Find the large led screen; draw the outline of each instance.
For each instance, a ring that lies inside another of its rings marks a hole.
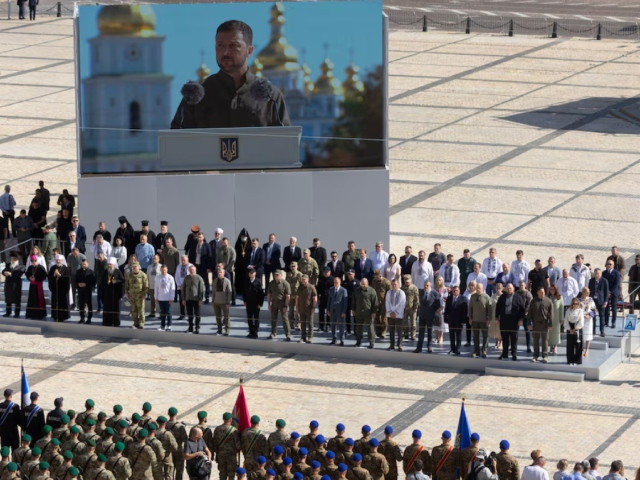
[[[80,170],[82,174],[175,171],[175,165],[168,170],[158,160],[158,137],[168,130],[267,127],[272,131],[282,126],[301,127],[302,134],[299,146],[299,168],[385,167],[386,79],[382,9],[381,0],[332,2],[234,3],[79,6],[76,22]],[[232,160],[235,146],[221,142],[228,157]],[[202,165],[202,170],[215,170],[216,152],[212,152],[212,165]]]

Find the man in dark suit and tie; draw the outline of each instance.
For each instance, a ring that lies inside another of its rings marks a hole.
[[[603,278],[607,280],[609,288],[609,297],[608,304],[605,310],[605,318],[604,320],[605,326],[609,326],[611,319],[611,327],[615,328],[617,313],[617,303],[621,280],[621,274],[615,267],[614,259],[609,259],[606,263],[606,269],[602,274]]]
[[[590,295],[595,303],[599,318],[600,335],[604,337],[605,311],[608,306],[610,290],[608,281],[603,276],[600,268],[596,268],[594,271],[594,276],[589,281],[589,286]],[[593,325],[593,333],[596,334],[596,325],[594,320]]]
[[[498,360],[507,359],[511,350],[512,360],[517,361],[517,349],[518,329],[525,315],[525,302],[523,296],[515,293],[515,289],[513,283],[508,283],[503,294],[499,298],[496,307],[496,317],[499,321],[503,346],[503,351]]]
[[[354,266],[355,274],[355,278],[359,280],[366,278],[371,283],[373,276],[373,263],[371,259],[367,258],[367,251],[363,247],[360,251],[359,259],[356,260]]]
[[[82,242],[83,246],[85,244],[87,239],[85,227],[79,224],[79,218],[76,214],[72,218],[72,224],[73,230],[76,234],[76,237],[79,242]]]
[[[248,272],[251,268],[256,271],[256,278],[262,278],[264,271],[264,250],[260,247],[259,243],[259,239],[257,237],[252,239],[251,249],[248,262],[246,276],[248,280]]]
[[[457,355],[461,355],[460,349],[461,343],[461,334],[462,326],[467,322],[468,312],[468,306],[466,298],[460,294],[460,289],[458,285],[452,288],[452,294],[447,297],[445,306],[444,321],[449,325],[450,341],[450,353]]]
[[[290,262],[294,261],[298,262],[302,257],[302,250],[297,245],[297,238],[292,236],[290,239],[290,243],[289,246],[284,248],[282,258],[284,263],[285,271],[290,272]]]
[[[340,260],[338,260],[338,254],[335,250],[330,253],[330,260],[326,266],[330,268],[331,272],[331,276],[335,278],[336,276],[342,280],[344,277],[345,272],[345,268],[344,263]]]
[[[332,339],[331,344],[335,344],[339,341],[340,346],[344,346],[344,341],[346,318],[348,303],[348,293],[346,289],[341,286],[341,278],[337,276],[333,278],[333,285],[329,290],[327,306],[327,314],[331,328]],[[338,331],[336,336],[336,328]]]
[[[414,353],[422,353],[425,331],[427,332],[427,349],[428,353],[432,353],[431,345],[434,319],[436,315],[441,308],[441,297],[437,290],[431,288],[431,282],[427,281],[423,287],[424,291],[420,301],[418,315],[419,320],[418,341]]]
[[[310,256],[315,260],[321,270],[325,265],[327,261],[327,253],[325,248],[321,246],[321,242],[319,238],[313,238],[313,246],[309,248],[310,252]]]
[[[405,246],[405,255],[400,257],[399,264],[401,268],[401,272],[402,276],[407,275],[411,275],[411,271],[413,263],[417,260],[416,256],[412,254],[412,246]]]
[[[72,230],[69,233],[69,242],[61,242],[61,246],[63,255],[68,256],[73,250],[73,248],[78,247],[80,253],[86,253],[85,243],[77,238],[77,233]]]
[[[281,246],[276,241],[276,237],[274,233],[269,234],[269,241],[263,245],[264,259],[265,289],[269,284],[270,278],[274,271],[280,269]]]

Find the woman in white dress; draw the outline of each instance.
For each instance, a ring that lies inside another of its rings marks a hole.
[[[502,295],[504,287],[502,283],[499,282],[495,284],[495,290],[491,297],[490,321],[489,328],[489,338],[493,338],[495,343],[494,346],[495,349],[502,349],[502,342],[499,321],[495,315],[496,308],[499,297]]]
[[[567,334],[567,362],[569,365],[582,364],[582,335],[584,320],[584,316],[579,297],[574,297],[571,302],[570,307],[565,313],[564,318],[564,327]]]
[[[48,273],[49,267],[46,263],[45,257],[42,253],[41,249],[36,245],[34,245],[31,250],[29,255],[29,259],[32,255],[37,257],[37,265],[41,265]]]
[[[580,302],[584,317],[584,323],[582,331],[583,333],[583,356],[588,358],[590,344],[593,339],[593,322],[596,315],[596,308],[595,303],[590,296],[590,291],[588,287],[583,287],[581,293]]]
[[[127,249],[123,244],[123,240],[121,236],[116,236],[114,239],[114,244],[112,252],[112,256],[116,258],[118,267],[123,273],[124,266],[127,260]]]
[[[439,276],[435,278],[435,290],[440,294],[441,312],[435,315],[433,330],[434,334],[434,344],[442,344],[444,335],[448,330],[448,325],[444,321],[444,312],[446,300],[448,296],[448,292],[444,285],[444,281],[443,277]]]
[[[389,255],[387,264],[383,267],[383,276],[390,281],[395,279],[400,281],[401,272],[401,268],[397,262],[397,257],[393,253]]]

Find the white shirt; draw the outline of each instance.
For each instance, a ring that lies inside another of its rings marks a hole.
[[[383,250],[379,252],[375,251],[370,252],[368,258],[372,261],[373,265],[373,270],[378,269],[382,272],[384,268],[387,263],[389,254]]]
[[[493,259],[488,257],[483,260],[481,272],[485,274],[488,278],[494,279],[502,270],[502,264],[501,260],[497,258],[497,257]]]
[[[484,289],[485,292],[486,290],[488,280],[486,275],[485,274],[481,272],[476,275],[475,272],[471,272],[467,278],[467,288],[469,284],[469,283],[473,281],[475,281],[478,285],[478,283],[483,285]]]
[[[433,269],[430,263],[426,259],[421,264],[419,260],[417,260],[413,263],[411,272],[412,280],[413,284],[417,286],[419,290],[423,290],[426,282],[429,281],[433,284],[433,278],[434,276]]]
[[[169,274],[163,275],[161,274],[156,276],[155,283],[154,291],[155,295],[155,299],[159,301],[173,301],[175,295],[176,285],[173,277]]]
[[[438,272],[439,277],[443,278],[444,283],[445,287],[451,288],[451,287],[460,285],[460,271],[457,265],[453,264],[451,265],[445,264],[441,266]]]
[[[192,265],[191,263],[187,263],[186,265],[183,265],[182,262],[177,266],[175,274],[175,279],[176,287],[180,288],[182,285],[184,280],[189,274],[189,270]]]
[[[510,271],[513,284],[517,288],[522,280],[527,284],[528,282],[528,275],[530,270],[530,266],[526,260],[518,261],[519,260],[514,260],[511,265]]]
[[[387,316],[390,316],[391,313],[395,313],[397,318],[403,318],[406,301],[406,297],[405,293],[401,289],[395,290],[392,289],[386,292],[385,300],[386,312]]]
[[[521,480],[549,480],[549,475],[547,471],[543,468],[537,465],[530,466],[526,466],[523,471],[521,478]]]
[[[93,253],[95,258],[97,259],[98,255],[98,254],[101,250],[104,254],[104,255],[107,260],[111,257],[112,248],[110,244],[106,241],[103,241],[102,244],[95,243],[92,248]]]
[[[577,281],[579,292],[586,286],[588,287],[589,281],[591,278],[591,273],[588,267],[583,264],[579,267],[578,264],[573,264],[568,274]]]
[[[571,300],[579,294],[580,290],[577,283],[575,279],[570,276],[566,279],[562,277],[556,281],[556,287],[562,296],[564,305],[568,307],[571,303]]]

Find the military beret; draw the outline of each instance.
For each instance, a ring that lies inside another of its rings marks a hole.
[[[340,472],[344,472],[348,470],[348,466],[346,464],[342,463],[341,462],[338,466],[338,471]]]
[[[115,435],[115,432],[112,427],[106,427],[105,429],[105,433],[109,436],[111,436]]]
[[[273,450],[273,452],[277,455],[282,455],[284,452],[284,450],[282,446],[280,445],[276,445]]]
[[[49,425],[45,425],[44,427],[43,425],[42,431],[45,435],[49,433],[51,433],[52,429],[53,428]]]
[[[324,444],[325,442],[325,437],[322,435],[317,435],[315,438],[315,442],[319,444]]]
[[[304,477],[302,473],[298,472],[295,472],[294,475],[294,479],[297,480],[303,480]]]
[[[28,434],[24,434],[22,437],[22,441],[25,442],[30,442],[32,441],[32,437]]]
[[[342,423],[338,423],[336,426],[336,430],[340,432],[344,432],[345,431],[345,427]]]
[[[158,423],[162,424],[167,423],[168,419],[164,416],[160,415],[162,416],[158,416],[156,420],[157,422]]]
[[[124,419],[122,419],[118,421],[118,427],[121,428],[127,428],[129,426],[128,422]]]
[[[8,457],[10,454],[10,450],[9,446],[3,446],[0,450],[0,455],[3,457]]]
[[[101,411],[102,412],[99,412],[97,416],[99,420],[100,419],[106,419],[107,415],[106,413]]]
[[[69,450],[67,450],[63,452],[63,457],[66,459],[73,459],[73,453]]]
[[[270,469],[266,469],[266,474],[270,476],[274,477],[276,476],[276,472],[273,469],[269,468]]]
[[[73,425],[70,429],[71,433],[78,434],[82,433],[81,432],[81,430],[77,425]]]
[[[95,404],[94,400],[91,399],[87,399],[85,402],[85,407],[90,408],[94,407],[95,405]]]
[[[35,447],[31,450],[31,454],[34,456],[38,456],[42,454],[42,451],[40,447]]]
[[[71,409],[70,408],[67,412],[67,415],[71,418],[75,417],[76,415],[76,414],[75,410]]]
[[[506,440],[502,440],[499,445],[501,450],[508,450],[510,447],[510,443]]]
[[[50,464],[49,463],[45,461],[41,461],[39,464],[39,469],[41,470],[45,470],[50,468]]]
[[[300,447],[298,451],[299,456],[307,456],[308,454],[308,450],[304,447]]]
[[[232,418],[232,414],[229,412],[225,412],[222,417],[225,421],[230,419]]]
[[[141,226],[148,226],[149,224],[149,220],[142,220],[141,222]]]
[[[370,433],[371,429],[371,427],[370,426],[365,424],[364,426],[363,424],[361,431],[364,433]]]
[[[314,459],[311,463],[311,468],[316,469],[322,468],[321,467],[321,463],[319,461],[315,460]]]
[[[479,434],[474,432],[474,433],[471,434],[470,439],[470,440],[475,442],[480,440],[480,438]]]
[[[50,443],[54,445],[55,446],[60,446],[60,444],[61,444],[59,439],[55,438],[53,438]]]
[[[445,430],[444,432],[443,430],[442,437],[444,439],[450,439],[451,437],[451,432],[447,430]]]
[[[393,433],[393,431],[394,431],[392,426],[389,425],[385,427],[384,432],[387,435],[389,435]]]
[[[291,465],[293,462],[291,458],[289,457],[284,457],[283,460],[283,464],[286,466]]]
[[[122,442],[116,442],[114,446],[115,451],[118,452],[122,452],[125,448],[125,444]]]
[[[142,407],[143,412],[149,412],[152,410],[152,406],[151,403],[145,401]]]
[[[98,458],[97,456],[99,462],[105,462],[107,461],[107,457],[103,454],[102,453],[98,454]]]
[[[265,457],[263,456],[258,456],[256,459],[257,463],[260,464],[265,464],[267,461]]]
[[[314,429],[319,427],[319,423],[315,420],[312,420],[309,425],[310,428]]]
[[[379,441],[375,438],[371,438],[368,443],[369,443],[369,446],[374,447],[378,447],[379,445]]]
[[[352,460],[355,462],[359,462],[362,461],[362,455],[358,453],[354,453],[352,456]]]
[[[137,432],[137,434],[140,438],[144,438],[148,437],[149,433],[149,432],[147,429],[143,428]]]
[[[135,412],[134,412],[131,417],[133,421],[137,423],[140,419],[141,417],[139,413]]]
[[[197,418],[200,420],[207,418],[208,415],[206,411],[199,411],[197,414]]]
[[[64,414],[63,414],[60,419],[61,423],[65,425],[69,423],[70,421],[70,417],[68,415]]]
[[[275,424],[277,428],[282,428],[286,427],[286,423],[284,419],[277,419]]]
[[[327,459],[335,459],[335,453],[333,451],[329,450],[328,450],[325,455]]]
[[[260,417],[256,415],[252,415],[254,416],[251,416],[250,421],[252,424],[259,424],[260,422]]]
[[[96,444],[95,440],[91,439],[88,439],[86,442],[87,445],[93,447],[97,446],[96,445]]]
[[[246,470],[244,468],[240,467],[236,469],[236,473],[238,476],[242,476],[246,475]]]
[[[118,404],[117,404],[113,406],[113,412],[116,414],[122,413],[123,409],[122,405]]]
[[[95,419],[91,418],[90,418],[86,420],[85,423],[88,426],[95,426],[97,422],[96,421]]]
[[[147,425],[147,429],[150,431],[154,431],[157,430],[157,424],[154,422],[149,422]]]
[[[422,436],[422,432],[420,430],[416,429],[412,431],[412,438],[421,438]]]
[[[355,443],[353,439],[349,437],[345,439],[344,443],[349,446],[354,446],[354,442]]]
[[[18,469],[18,464],[14,462],[10,462],[7,466],[7,470],[10,472],[16,472]]]
[[[321,480],[331,480],[331,478],[327,475],[323,475],[321,478]]]
[[[77,477],[79,475],[79,471],[77,467],[71,466],[67,471],[69,475],[73,478],[73,477]]]

